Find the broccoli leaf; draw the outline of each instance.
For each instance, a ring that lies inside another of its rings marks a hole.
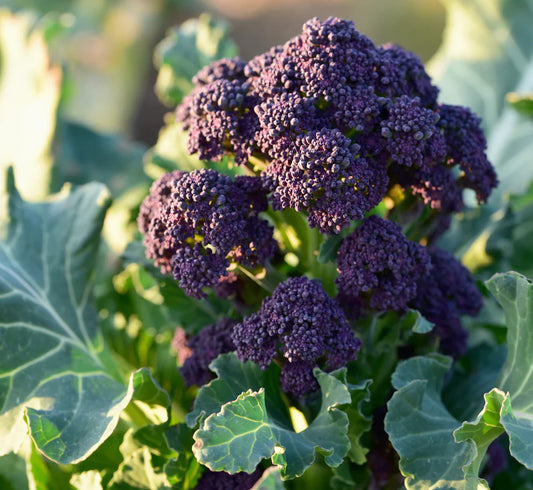
[[[264,471],[264,472],[260,479],[256,483],[251,490],[283,490],[285,487],[281,479],[280,469],[275,467],[271,467]]]
[[[274,363],[266,371],[262,371],[258,365],[250,361],[243,363],[238,359],[236,352],[222,354],[210,364],[210,369],[216,374],[217,378],[201,388],[194,403],[193,409],[186,417],[186,422],[189,427],[194,427],[198,422],[202,422],[208,416],[219,411],[223,405],[234,400],[242,393],[247,390],[258,391],[263,387],[266,392],[266,405],[270,416],[275,418],[277,423],[287,428],[291,427],[290,416],[279,391],[279,368]]]
[[[0,188],[4,188],[3,178],[8,165],[13,165],[17,176],[21,183],[20,191],[25,198],[37,199],[42,198],[48,193],[51,177],[52,160],[50,153],[56,122],[56,116],[61,86],[61,67],[51,65],[47,48],[41,30],[32,28],[33,23],[31,16],[13,15],[5,9],[0,9],[0,132],[1,136],[0,153]]]
[[[529,469],[533,469],[533,330],[531,326],[533,322],[533,284],[520,274],[511,272],[504,274],[496,274],[486,283],[489,290],[496,298],[503,308],[505,312],[508,329],[507,339],[508,345],[508,356],[498,386],[506,395],[502,402],[500,422],[509,436],[510,442],[510,452],[517,460]]]
[[[226,471],[232,473],[241,471],[252,472],[261,460],[270,457],[273,463],[280,466],[282,479],[291,479],[302,475],[314,461],[317,450],[324,454],[326,464],[334,467],[340,464],[351,446],[347,435],[348,425],[348,415],[337,406],[350,403],[351,399],[348,387],[335,376],[315,369],[315,374],[322,390],[322,407],[317,416],[306,429],[298,433],[280,426],[269,416],[265,402],[265,391],[263,387],[256,392],[249,390],[238,395],[236,399],[223,405],[218,413],[213,413],[206,418],[194,435],[195,443],[193,450],[198,461],[214,471]]]
[[[177,456],[166,463],[164,469],[170,484],[177,486],[181,489],[186,490],[194,489],[201,475],[204,467],[197,462],[192,452],[192,448],[194,441],[192,437],[193,431],[187,427],[185,423],[181,423],[168,428],[165,432],[165,438],[169,448],[176,452]]]
[[[489,216],[502,207],[502,203],[508,193],[523,193],[533,178],[533,167],[530,162],[533,151],[533,119],[525,117],[505,102],[508,92],[527,93],[533,92],[533,45],[530,40],[533,11],[531,2],[524,0],[510,2],[503,0],[487,0],[483,3],[476,0],[449,0],[444,2],[447,10],[447,23],[443,44],[429,65],[429,69],[441,90],[440,101],[467,106],[482,118],[488,141],[488,157],[496,169],[500,183],[486,205],[481,208],[467,209],[462,219],[455,219],[443,243],[444,247],[462,256],[479,240],[484,248],[485,232],[491,225]]]
[[[400,364],[393,376],[393,385],[398,390],[389,401],[385,425],[393,445],[400,455],[400,468],[406,479],[407,488],[436,488],[440,487],[474,489],[487,484],[478,477],[481,464],[489,444],[505,431],[509,437],[511,454],[528,469],[533,469],[533,367],[533,332],[530,327],[533,321],[533,284],[520,274],[511,272],[504,274],[498,274],[485,283],[505,311],[508,327],[508,355],[496,388],[485,394],[485,404],[476,419],[457,428],[459,423],[446,409],[440,398],[442,383],[450,362],[442,357],[413,358]]]
[[[525,93],[521,93],[511,92],[506,95],[506,100],[508,104],[521,114],[531,117],[533,117],[533,92]]]
[[[195,434],[195,455],[201,463],[216,471],[223,470],[231,472],[244,471],[251,472],[262,459],[271,457],[274,464],[280,465],[283,480],[300,476],[314,462],[316,450],[324,454],[326,463],[332,466],[338,466],[350,448],[348,431],[349,416],[336,406],[351,403],[354,410],[358,410],[361,402],[367,398],[369,381],[365,381],[356,385],[348,385],[345,380],[345,369],[329,374],[314,370],[322,391],[322,406],[319,413],[306,429],[298,433],[293,431],[287,409],[279,390],[279,368],[272,364],[266,372],[251,362],[241,363],[234,352],[220,356],[209,366],[219,377],[200,389],[193,411],[185,417],[188,425],[193,426],[199,422],[200,427]],[[352,414],[351,419],[356,421],[361,433],[367,430],[367,420],[360,414],[360,421]],[[349,432],[350,437],[357,445],[360,435],[355,428]],[[358,446],[357,455],[364,455],[363,449]],[[225,427],[233,427],[233,436]]]
[[[438,355],[412,358],[399,364],[392,378],[393,385],[397,390],[388,403],[388,412],[385,418],[385,429],[388,434],[392,444],[400,456],[400,470],[406,478],[405,485],[407,489],[428,489],[449,488],[464,489],[462,466],[466,461],[470,462],[473,458],[472,451],[468,445],[457,445],[453,438],[453,430],[459,426],[459,422],[447,411],[442,402],[440,396],[444,378],[451,364],[451,359]]]
[[[105,212],[109,204],[108,193],[102,185],[91,184],[57,196],[47,202],[33,204],[23,201],[15,188],[13,173],[8,172],[9,220],[6,239],[0,243],[0,355],[0,437],[2,452],[16,449],[26,435],[22,415],[25,411],[30,434],[39,450],[52,460],[63,463],[71,463],[83,460],[109,436],[118,422],[119,416],[134,394],[146,384],[146,374],[142,371],[133,374],[128,389],[123,385],[113,360],[97,329],[96,315],[89,303],[92,285],[92,276]],[[146,393],[140,392],[137,397],[146,398]],[[154,393],[152,389],[147,394],[151,398]]]
[[[207,14],[203,14],[197,19],[191,19],[183,23],[180,27],[172,29],[164,40],[160,42],[156,48],[154,59],[156,67],[159,71],[155,89],[158,96],[163,103],[170,106],[176,106],[187,93],[193,89],[192,78],[200,69],[209,63],[220,58],[237,56],[237,48],[234,42],[230,39],[227,25],[223,22],[214,20]]]

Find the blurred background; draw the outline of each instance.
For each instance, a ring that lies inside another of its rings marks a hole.
[[[373,2],[366,0],[209,0],[202,1],[183,0],[1,0],[0,5],[14,11],[32,11],[45,16],[38,21],[49,43],[52,63],[61,66],[63,73],[60,107],[63,117],[83,124],[97,131],[126,134],[129,138],[151,146],[156,142],[159,129],[163,124],[163,115],[170,110],[162,105],[153,92],[157,73],[153,63],[154,48],[164,37],[169,28],[203,12],[225,21],[243,59],[248,59],[298,34],[304,21],[315,16],[325,18],[332,15],[354,20],[357,29],[369,36],[378,44],[393,42],[415,52],[425,61],[435,52],[441,40],[444,23],[444,10],[439,0],[381,0]]]

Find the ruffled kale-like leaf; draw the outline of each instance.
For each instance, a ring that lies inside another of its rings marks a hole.
[[[186,94],[193,89],[192,78],[202,67],[215,60],[226,57],[234,57],[237,53],[237,48],[234,42],[230,39],[227,25],[223,22],[214,20],[207,14],[203,14],[197,19],[191,19],[183,23],[180,27],[172,29],[164,40],[160,42],[156,48],[154,59],[156,67],[159,71],[155,89],[158,96],[162,102],[170,106],[176,106]]]
[[[221,355],[210,364],[210,368],[218,377],[201,388],[194,403],[193,410],[186,417],[186,422],[189,427],[194,427],[198,422],[202,423],[206,417],[219,411],[224,404],[234,401],[240,394],[248,390],[257,391],[264,387],[266,393],[266,405],[269,415],[275,419],[277,423],[287,428],[291,428],[291,421],[290,416],[279,390],[279,368],[274,363],[265,372],[254,362],[242,363],[234,352]]]
[[[118,422],[120,414],[132,398],[147,398],[141,389],[146,376],[142,370],[132,375],[128,389],[124,386],[98,330],[96,314],[90,305],[92,278],[104,215],[109,203],[108,193],[102,185],[90,184],[43,203],[30,204],[22,200],[14,186],[13,173],[8,174],[9,220],[6,237],[0,244],[0,383],[1,446],[3,451],[15,449],[25,435],[21,430],[15,434],[5,423],[19,427],[23,411],[36,447],[50,459],[63,463],[71,463],[83,460],[109,436]]]
[[[265,391],[262,387],[258,392],[248,391],[240,394],[235,400],[222,405],[220,412],[212,414],[205,419],[194,435],[195,443],[193,450],[198,461],[215,471],[223,470],[232,473],[241,471],[252,472],[261,460],[271,457],[273,463],[280,466],[282,479],[291,479],[302,475],[315,459],[315,452],[318,451],[325,455],[325,462],[332,467],[340,465],[350,446],[350,442],[347,435],[348,425],[348,417],[346,413],[335,407],[349,403],[351,399],[347,386],[335,376],[316,369],[315,374],[322,390],[322,407],[317,416],[304,431],[297,433],[276,424],[269,416],[265,403]]]
[[[444,407],[440,395],[444,378],[451,364],[451,359],[436,355],[426,357],[416,357],[400,363],[392,378],[393,385],[397,390],[388,403],[388,412],[385,418],[385,429],[388,434],[392,444],[400,456],[400,470],[406,478],[405,485],[407,489],[465,489],[462,466],[473,459],[472,449],[467,445],[457,445],[454,441],[452,433],[460,424]]]
[[[351,402],[355,410],[368,395],[368,380],[354,386],[345,383],[345,369],[329,374],[314,370],[322,391],[322,405],[318,414],[306,429],[298,433],[293,431],[288,412],[279,390],[279,368],[273,364],[266,372],[251,362],[241,363],[234,353],[220,355],[210,366],[218,377],[200,389],[193,410],[186,419],[189,426],[201,425],[194,436],[196,442],[194,451],[198,460],[214,471],[224,470],[231,472],[245,471],[251,472],[262,459],[271,457],[274,464],[280,465],[282,479],[290,479],[301,475],[314,462],[316,450],[324,454],[326,463],[331,466],[338,466],[350,448],[350,441],[348,437],[348,415],[337,407]],[[357,425],[362,433],[367,428],[365,418],[361,414]],[[352,438],[357,444],[360,434],[350,432]],[[358,456],[364,450],[358,447]]]
[[[487,484],[478,477],[482,461],[490,444],[505,431],[509,437],[511,454],[528,469],[533,469],[533,332],[531,328],[533,321],[533,284],[520,274],[512,272],[496,275],[485,284],[504,309],[508,327],[508,355],[496,388],[485,394],[485,404],[476,419],[457,428],[459,423],[446,409],[440,398],[443,378],[450,363],[443,358],[413,358],[399,365],[393,377],[393,384],[397,391],[388,403],[389,411],[386,417],[386,429],[393,445],[400,455],[400,469],[406,478],[406,488],[455,488],[476,489]],[[493,373],[489,368],[488,376],[493,378]]]

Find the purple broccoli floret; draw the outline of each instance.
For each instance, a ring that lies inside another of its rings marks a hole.
[[[497,182],[496,175],[485,154],[485,142],[478,118],[465,108],[437,104],[438,92],[417,56],[394,45],[376,47],[371,40],[357,31],[352,22],[331,17],[324,21],[314,18],[305,23],[301,34],[244,64],[238,59],[220,60],[202,70],[195,79],[196,88],[177,110],[177,118],[189,131],[188,150],[199,154],[201,158],[216,159],[224,155],[233,155],[237,165],[248,165],[256,174],[260,174],[271,194],[274,209],[292,208],[306,214],[310,225],[323,233],[338,233],[352,221],[361,218],[399,185],[413,198],[433,208],[427,239],[434,239],[447,228],[450,214],[463,208],[463,188],[474,189],[480,201],[485,201]],[[456,176],[456,165],[461,169],[462,175]]]
[[[195,490],[250,490],[260,478],[263,472],[262,468],[258,467],[254,472],[250,474],[243,472],[239,472],[232,475],[223,471],[217,472],[211,471],[208,469],[204,470],[201,477],[196,485]]]
[[[430,321],[435,324],[434,332],[441,338],[441,349],[444,353],[457,357],[464,353],[466,347],[467,333],[461,325],[460,316],[465,315],[476,316],[482,307],[482,297],[469,272],[455,257],[448,252],[437,247],[428,247],[428,252],[431,259],[431,270],[419,278],[417,296],[411,301],[411,306],[417,309]]]
[[[239,358],[243,361],[252,360],[265,369],[279,353],[284,361],[281,372],[281,385],[284,391],[296,397],[300,397],[317,388],[317,382],[313,375],[313,368],[318,366],[328,370],[338,369],[357,356],[361,343],[354,335],[339,305],[326,293],[318,282],[305,277],[289,278],[279,285],[270,297],[264,300],[259,311],[249,316],[234,327],[233,338]]]
[[[221,354],[236,350],[231,337],[236,322],[229,319],[222,319],[215,324],[204,327],[199,333],[191,337],[185,342],[182,329],[177,331],[173,345],[178,353],[178,359],[183,360],[180,372],[187,386],[195,385],[200,386],[210,381],[213,375],[209,368],[209,364]]]
[[[144,241],[147,257],[152,258],[164,273],[171,272],[188,295],[199,298],[205,296],[204,287],[215,288],[228,277],[230,262],[252,267],[262,264],[276,252],[277,245],[272,235],[274,229],[258,216],[259,212],[266,210],[267,200],[259,178],[253,177],[238,177],[234,180],[213,170],[201,169],[189,173],[175,172],[165,175],[153,184],[149,195],[142,204],[138,220],[140,229],[145,235]]]
[[[462,187],[469,188],[475,191],[479,203],[487,200],[492,190],[496,187],[498,182],[496,174],[485,153],[487,143],[481,127],[481,120],[467,108],[458,106],[441,105],[439,109],[440,116],[439,125],[443,130],[447,145],[448,165],[459,165],[462,172],[459,182]]]
[[[418,289],[418,281],[430,268],[430,259],[424,247],[407,239],[398,224],[373,215],[363,221],[355,231],[344,239],[338,252],[338,269],[339,275],[336,280],[339,292],[339,299],[355,316],[368,310],[377,310],[382,311],[393,310],[402,311],[408,309],[408,303],[416,297]]]

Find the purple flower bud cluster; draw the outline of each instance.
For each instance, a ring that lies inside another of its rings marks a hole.
[[[209,368],[209,364],[221,354],[234,351],[235,347],[231,337],[235,321],[228,319],[222,319],[215,324],[205,327],[197,334],[191,337],[184,343],[183,330],[178,330],[175,337],[176,341],[172,344],[177,349],[178,359],[185,359],[180,369],[180,372],[187,386],[195,385],[200,386],[210,381],[212,374]]]
[[[399,225],[373,215],[363,221],[355,231],[344,239],[339,249],[337,260],[339,274],[335,281],[338,287],[338,299],[347,313],[356,318],[372,310],[381,311],[395,310],[401,312],[411,308],[417,309],[431,322],[435,324],[434,333],[440,337],[442,352],[456,357],[463,354],[466,348],[467,333],[461,325],[460,315],[477,316],[482,305],[482,298],[468,270],[449,253],[437,247],[425,247],[406,238]]]
[[[441,338],[441,349],[444,353],[457,357],[464,353],[466,347],[467,333],[461,325],[460,316],[465,315],[476,316],[482,307],[482,298],[468,270],[451,254],[437,247],[429,247],[427,250],[430,257],[432,266],[431,270],[419,278],[418,293],[410,305],[417,309],[430,321],[435,324],[434,332]]]
[[[214,472],[208,469],[205,469],[194,490],[250,490],[261,477],[263,470],[259,465],[254,472],[250,474],[243,472],[239,472],[232,475],[223,471]]]
[[[220,60],[203,69],[195,78],[196,88],[177,110],[177,119],[189,131],[188,150],[206,159],[216,159],[226,154],[233,155],[237,164],[246,164],[252,156],[265,162],[260,175],[271,194],[274,209],[292,208],[307,214],[310,225],[325,233],[337,233],[378,204],[392,186],[399,184],[406,191],[443,216],[438,221],[443,228],[448,222],[447,215],[463,208],[463,188],[473,188],[480,202],[486,200],[497,181],[495,172],[485,156],[486,143],[478,119],[466,108],[437,104],[438,93],[417,56],[393,45],[376,47],[371,40],[357,31],[352,22],[331,17],[324,21],[314,18],[304,24],[302,34],[246,63],[238,59]]]
[[[407,239],[398,224],[373,215],[363,221],[355,231],[344,239],[338,252],[338,275],[336,282],[339,292],[339,299],[355,317],[368,310],[394,310],[400,311],[408,309],[408,303],[416,297],[418,289],[418,279],[431,270],[430,258],[425,247]]]
[[[312,372],[314,367],[318,366],[328,370],[337,369],[356,357],[361,344],[360,340],[354,336],[348,323],[339,305],[326,293],[318,282],[304,277],[288,278],[277,287],[271,297],[264,300],[259,311],[249,316],[234,327],[233,338],[239,358],[243,361],[252,360],[265,369],[279,353],[285,361],[282,367],[280,382],[284,391],[297,397],[301,397],[318,386]]]
[[[236,177],[234,180],[213,170],[202,169],[187,173],[178,171],[164,175],[152,185],[150,193],[142,204],[138,220],[139,228],[145,235],[144,242],[147,258],[153,258],[163,273],[171,272],[188,295],[198,298],[205,297],[204,287],[215,288],[222,282],[232,279],[228,270],[231,262],[253,268],[272,257],[278,247],[273,237],[273,228],[257,214],[267,209],[268,202],[259,177]]]

